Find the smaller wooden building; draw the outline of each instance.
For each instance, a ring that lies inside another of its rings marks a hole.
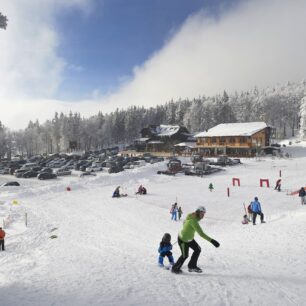
[[[134,143],[137,151],[158,152],[172,152],[174,149],[174,145],[188,140],[192,136],[189,132],[186,127],[182,126],[174,125],[150,125],[141,130],[141,138],[136,139]]]
[[[199,153],[205,156],[216,156],[221,154],[225,154],[229,156],[240,157],[251,157],[256,155],[262,147],[270,145],[271,129],[265,122],[246,122],[244,123],[228,123],[220,124],[204,132],[195,135],[197,142],[198,153]]]

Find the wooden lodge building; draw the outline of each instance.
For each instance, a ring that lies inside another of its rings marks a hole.
[[[244,123],[228,123],[220,124],[204,132],[195,135],[197,143],[198,153],[205,156],[216,156],[221,154],[225,154],[229,156],[242,157],[251,157],[256,155],[261,149],[263,147],[270,145],[271,131],[271,127],[267,126],[267,124],[263,122],[246,122]]]
[[[189,132],[186,127],[182,126],[174,125],[150,125],[141,130],[141,138],[135,140],[134,143],[137,151],[156,152],[174,152],[174,146],[179,143],[187,141],[193,137]]]

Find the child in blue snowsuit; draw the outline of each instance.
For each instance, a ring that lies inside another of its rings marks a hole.
[[[160,255],[159,254],[158,262],[161,267],[163,267],[164,266],[163,261],[165,256],[167,256],[169,261],[170,265],[173,265],[174,263],[174,259],[171,252],[172,248],[171,240],[171,236],[169,233],[165,233],[160,244],[158,251]]]
[[[173,220],[177,221],[177,217],[178,209],[177,203],[174,203],[171,208],[170,212],[172,216],[171,219],[172,220]]]

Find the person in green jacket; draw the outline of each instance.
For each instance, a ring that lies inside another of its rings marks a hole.
[[[185,261],[189,255],[189,248],[193,249],[193,253],[190,260],[188,264],[188,271],[201,273],[202,271],[197,265],[197,263],[201,250],[200,246],[198,244],[194,239],[195,231],[203,238],[208,241],[212,243],[216,248],[220,246],[219,242],[211,238],[205,234],[199,224],[199,221],[204,218],[206,211],[205,206],[199,206],[196,211],[192,213],[187,216],[185,221],[183,227],[178,236],[178,243],[180,247],[182,254],[172,268],[172,272],[177,274],[182,273],[181,268]]]

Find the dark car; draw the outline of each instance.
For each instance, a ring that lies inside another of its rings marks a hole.
[[[20,184],[19,183],[15,181],[10,181],[12,182],[7,182],[2,185],[3,186],[20,186]]]
[[[28,178],[37,177],[38,173],[39,172],[33,171],[28,171],[24,173],[22,177],[24,178]]]
[[[32,171],[37,172],[41,172],[42,168],[41,166],[35,166],[31,168]]]
[[[49,173],[53,173],[53,170],[51,168],[45,167],[43,168],[38,172],[40,173],[44,173],[48,172]]]
[[[15,169],[14,176],[18,178],[23,177],[23,174],[28,171],[24,169],[17,169],[16,171]]]
[[[96,173],[92,172],[84,172],[80,174],[80,177],[89,176],[96,176]]]
[[[42,172],[44,173],[39,173],[37,177],[38,179],[43,180],[48,179],[52,179],[57,178],[57,175],[53,173],[47,172]]]

